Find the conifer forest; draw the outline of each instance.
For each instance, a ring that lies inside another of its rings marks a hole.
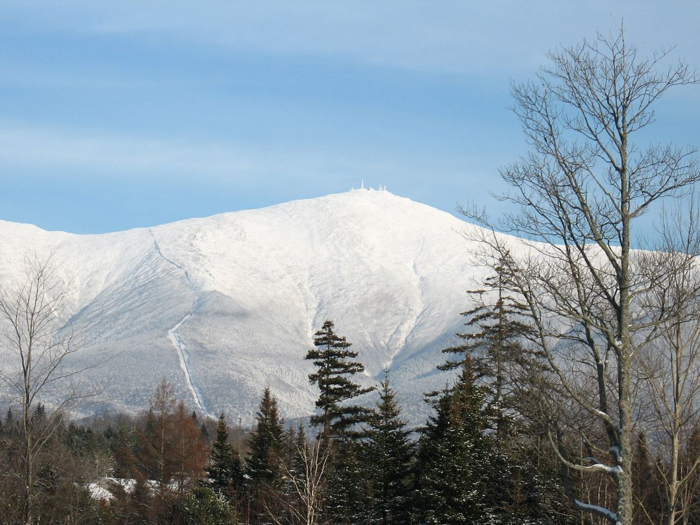
[[[512,86],[514,110],[521,123],[530,152],[499,171],[511,190],[502,197],[515,211],[496,223],[477,206],[465,205],[460,211],[478,227],[466,233],[481,248],[470,256],[489,271],[465,297],[461,329],[441,355],[442,390],[424,393],[430,416],[421,426],[408,425],[393,387],[390,368],[375,390],[357,380],[365,369],[351,343],[330,319],[314,328],[313,345],[298,359],[314,368],[308,379],[318,395],[313,416],[289,421],[279,409],[274,384],[263,386],[254,427],[244,429],[232,414],[221,413],[217,420],[187,407],[167,381],[152,385],[150,404],[139,414],[102,414],[86,420],[70,420],[69,407],[90,395],[77,384],[57,406],[42,397],[53,386],[90,371],[62,372],[79,348],[79,335],[50,329],[64,292],[53,278],[56,261],[32,260],[25,285],[15,289],[0,284],[0,317],[5,330],[3,343],[17,359],[19,373],[8,374],[0,366],[0,379],[16,396],[0,417],[0,522],[11,524],[76,524],[455,525],[459,524],[700,525],[700,275],[697,264],[700,236],[695,187],[700,175],[694,148],[645,143],[643,131],[654,124],[658,101],[670,90],[699,83],[699,75],[663,51],[646,57],[620,31],[549,53],[549,63],[532,82]],[[640,217],[658,215],[654,236],[645,237]]]

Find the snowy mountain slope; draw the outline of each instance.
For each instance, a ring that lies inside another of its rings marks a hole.
[[[83,383],[105,386],[103,394],[82,407],[85,412],[107,409],[134,411],[142,409],[159,381],[166,377],[191,406],[213,416],[222,411],[247,423],[252,421],[263,388],[268,384],[279,398],[283,414],[288,418],[310,415],[316,395],[307,378],[312,366],[303,360],[314,333],[327,318],[335,321],[338,334],[346,335],[368,370],[364,382],[375,385],[386,365],[392,368],[392,381],[413,420],[419,420],[426,412],[421,393],[443,387],[448,377],[434,368],[443,358],[440,352],[463,322],[459,314],[468,306],[466,292],[485,271],[474,267],[469,254],[475,248],[459,234],[470,226],[446,213],[383,191],[357,190],[346,193],[253,210],[104,235],[80,236],[0,221],[0,279],[11,280],[22,274],[24,254],[35,251],[41,256],[53,250],[65,280],[71,284],[69,317],[88,343],[74,365],[109,358],[108,362],[79,377]]]

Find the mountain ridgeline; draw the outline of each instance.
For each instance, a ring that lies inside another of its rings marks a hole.
[[[418,423],[429,412],[421,393],[443,388],[449,377],[435,368],[443,359],[442,352],[464,321],[459,314],[469,307],[467,293],[487,271],[472,262],[473,244],[460,235],[471,226],[444,212],[383,191],[355,190],[346,193],[153,227],[100,235],[81,235],[45,231],[33,226],[0,221],[0,280],[17,283],[24,273],[26,255],[52,256],[69,291],[65,323],[77,332],[83,347],[68,363],[75,369],[100,363],[59,388],[100,388],[101,394],[80,405],[83,416],[106,410],[136,412],[146,407],[154,385],[166,378],[192,408],[212,417],[224,412],[246,424],[252,423],[262,390],[269,385],[279,400],[281,413],[288,418],[312,415],[317,394],[307,378],[313,366],[304,360],[315,331],[330,318],[353,345],[365,367],[363,386],[378,386],[385,368],[391,367],[392,382],[408,418]],[[4,348],[3,363],[11,363],[13,356]]]

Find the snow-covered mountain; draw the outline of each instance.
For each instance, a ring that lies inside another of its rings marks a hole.
[[[441,352],[464,322],[459,313],[469,307],[466,293],[486,271],[474,265],[471,254],[475,247],[461,235],[471,226],[444,212],[383,191],[355,190],[346,193],[142,229],[101,235],[79,235],[41,230],[37,227],[0,221],[0,280],[13,280],[23,272],[26,253],[55,253],[63,279],[70,284],[70,319],[88,345],[76,356],[76,364],[108,360],[78,377],[80,389],[101,384],[104,393],[82,405],[83,412],[142,410],[161,379],[167,378],[190,406],[212,416],[222,411],[246,424],[252,422],[264,386],[270,386],[288,419],[312,414],[316,392],[306,379],[313,366],[302,358],[312,345],[313,334],[328,318],[335,322],[337,333],[348,338],[368,371],[362,381],[375,385],[387,366],[407,415],[417,422],[427,412],[422,393],[443,387],[449,378],[434,367],[444,359]]]

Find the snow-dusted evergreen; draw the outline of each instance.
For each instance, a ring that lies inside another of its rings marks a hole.
[[[420,515],[423,522],[432,525],[451,525],[481,523],[493,523],[494,505],[486,496],[496,465],[491,439],[484,434],[490,423],[485,410],[483,390],[477,385],[470,358],[464,360],[459,380],[455,385],[442,391],[435,402],[435,413],[429,420],[420,440],[419,459],[419,495]]]
[[[343,337],[335,334],[333,321],[326,321],[321,329],[314,334],[314,348],[309,350],[304,359],[312,361],[317,370],[309,376],[310,382],[319,388],[319,396],[315,404],[320,413],[312,416],[310,420],[313,425],[319,426],[324,438],[329,439],[346,440],[355,434],[357,425],[366,421],[369,415],[369,409],[353,403],[357,397],[370,392],[371,388],[363,388],[355,381],[355,376],[365,371],[364,367],[357,359],[357,352],[348,349],[352,345]]]
[[[242,492],[243,479],[243,468],[239,452],[232,445],[229,441],[228,427],[223,412],[218,419],[216,437],[212,445],[209,463],[206,470],[208,485],[216,492],[221,495],[229,501],[234,500],[237,494]]]
[[[412,464],[414,452],[414,444],[410,437],[411,431],[401,417],[401,408],[397,403],[389,382],[388,371],[379,391],[380,398],[372,418],[368,422],[364,435],[365,439],[361,447],[363,460],[366,466],[366,473],[368,484],[368,495],[366,523],[387,525],[410,523],[413,507],[413,473]]]

